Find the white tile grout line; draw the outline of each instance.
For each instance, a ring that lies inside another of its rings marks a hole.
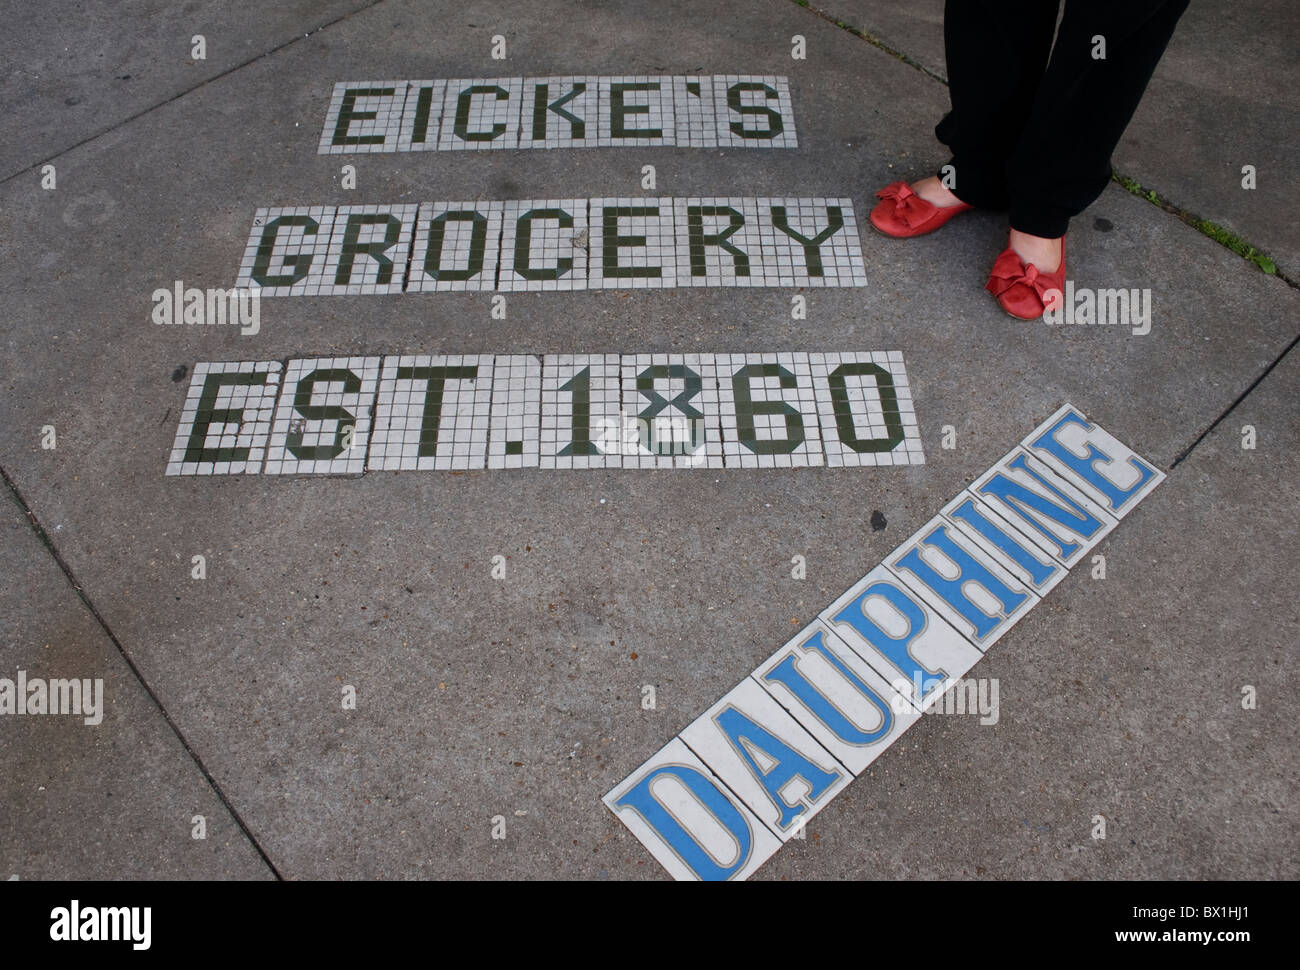
[[[441,202],[395,205],[265,207],[257,208],[235,283],[267,297],[458,291],[536,291],[693,286],[825,287],[867,285],[856,217],[850,199],[822,197],[626,197],[616,198]]]
[[[605,796],[603,801],[676,879],[746,879],[910,727],[1090,550],[1166,476],[1067,403],[1035,430],[740,683]]]
[[[165,473],[170,476],[360,474],[370,470],[421,470],[507,468],[684,468],[920,465],[926,461],[901,351],[713,354],[400,355],[298,358],[285,361],[200,362],[195,365]]]
[[[794,148],[797,142],[789,80],[783,76],[724,75],[678,76],[647,75],[603,77],[592,76],[336,82],[318,145],[318,154],[386,153],[411,151],[654,146],[717,148],[721,147]]]

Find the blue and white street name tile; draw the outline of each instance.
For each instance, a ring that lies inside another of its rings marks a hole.
[[[1000,556],[991,555],[942,516],[935,516],[887,558],[885,565],[940,613],[949,624],[983,652],[1039,601],[1039,597],[1002,565]]]
[[[871,571],[820,614],[819,618],[883,677],[921,710],[934,702],[952,682],[961,677],[980,660],[983,654],[942,617],[930,598],[916,592],[882,563]]]
[[[671,875],[680,880],[744,880],[780,848],[782,843],[689,749],[680,738],[676,737],[603,798],[604,804],[631,830]]]
[[[853,775],[821,746],[794,718],[751,678],[746,678],[679,734],[681,739],[783,843],[790,838],[853,779]]]
[[[1140,457],[1103,429],[1091,423],[1073,407],[1066,405],[1059,410],[1040,428],[1021,442],[1024,448],[1053,470],[1077,483],[1080,490],[1116,519],[1121,519],[1165,478],[1165,474]]]
[[[1118,521],[1086,496],[1072,481],[1079,481],[1074,475],[1068,481],[1018,446],[969,486],[968,491],[978,497],[1004,518],[1020,527],[1066,566],[1073,566],[1112,529]]]
[[[676,878],[745,878],[762,860],[755,856],[741,866],[733,847],[753,838],[753,823],[784,843],[921,717],[1092,548],[1164,478],[1164,474],[1067,404],[938,513],[678,736],[684,748],[668,747],[606,796],[605,802]],[[690,796],[679,781],[674,792],[691,810],[672,815],[645,798],[658,768],[674,751],[680,763],[685,746],[693,753]],[[721,847],[712,853],[701,851],[706,842]],[[677,820],[690,813],[689,826]]]
[[[922,714],[826,626],[820,619],[804,628],[750,675],[764,689],[856,777],[858,776]]]

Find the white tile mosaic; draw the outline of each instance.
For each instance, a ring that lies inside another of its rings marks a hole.
[[[318,295],[332,291],[332,277],[326,273],[335,220],[336,207],[263,207],[256,211],[236,280],[236,286],[259,289],[261,296]]]
[[[809,357],[827,464],[833,466],[863,466],[923,464],[925,457],[901,352],[811,353]]]
[[[360,474],[364,471],[370,432],[371,413],[377,390],[382,357],[337,357],[290,360],[286,370],[263,469],[264,474]]]
[[[318,148],[320,154],[381,153],[398,151],[403,131],[403,111],[409,82],[402,80],[339,82],[334,86]]]
[[[384,358],[376,404],[373,436],[366,467],[370,470],[482,469],[486,464],[494,360],[491,356],[463,355],[436,356],[413,355]]]
[[[195,365],[165,474],[175,476],[241,474],[257,474],[262,465],[269,437],[282,368],[280,362],[200,362]]]
[[[819,428],[819,420],[808,353],[794,352],[757,354],[720,354],[715,356],[725,466],[730,467],[795,467],[821,465],[825,462]]]

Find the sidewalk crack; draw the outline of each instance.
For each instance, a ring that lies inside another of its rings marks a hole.
[[[284,877],[269,857],[240,814],[233,805],[146,680],[104,618],[75,577],[70,567],[55,547],[49,534],[44,528],[8,472],[0,465],[0,477],[8,488],[11,496],[24,514],[37,538],[50,554],[83,605],[90,613],[115,648],[194,763],[219,800],[276,879],[283,882]]]

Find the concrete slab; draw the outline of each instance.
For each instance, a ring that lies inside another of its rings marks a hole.
[[[19,705],[0,704],[0,759],[6,767],[0,776],[0,874],[5,879],[270,879],[271,871],[229,813],[107,635],[77,596],[5,485],[0,508],[0,614],[5,617],[5,639],[0,651],[0,691],[16,691],[22,675],[28,687]],[[85,681],[88,691],[49,688],[53,679]],[[34,713],[40,696],[44,713]],[[193,837],[201,824],[204,838]]]
[[[1006,232],[992,215],[966,215],[935,236],[903,243],[862,230],[868,287],[808,291],[808,320],[791,320],[791,292],[776,288],[508,294],[505,320],[491,318],[489,293],[266,299],[260,334],[242,338],[231,328],[156,327],[149,317],[155,287],[231,285],[257,206],[640,195],[641,166],[655,164],[658,195],[849,196],[863,225],[876,187],[929,169],[934,138],[915,118],[938,116],[947,100],[942,85],[790,3],[743,4],[729,20],[691,3],[600,5],[557,32],[565,5],[518,4],[506,18],[472,7],[449,19],[416,4],[385,3],[213,82],[63,156],[55,194],[11,182],[0,189],[10,228],[0,251],[17,270],[0,283],[13,323],[1,348],[0,461],[19,484],[122,643],[282,872],[291,877],[662,877],[662,871],[599,800],[1067,399],[1164,468],[1242,392],[1295,335],[1296,293],[1150,205],[1112,187],[1091,211],[1113,227],[1104,233],[1087,220],[1071,238],[1070,272],[1080,286],[1150,288],[1154,312],[1147,337],[1115,327],[1055,327],[1011,321],[981,289]],[[878,469],[606,470],[371,473],[359,478],[164,477],[189,372],[198,361],[390,354],[862,351],[903,349],[928,464]],[[333,82],[357,78],[538,76],[575,73],[748,73],[789,75],[800,137],[797,150],[608,149],[414,153],[341,159],[315,153]],[[905,837],[888,850],[888,875],[915,873],[936,856],[928,807],[891,803],[888,812]],[[1009,661],[1066,588],[1065,584],[995,649]],[[789,36],[803,31],[823,54],[816,63],[789,60]],[[1038,749],[1000,744],[991,755],[1029,772]],[[871,770],[876,773],[936,730],[925,723]],[[962,824],[971,839],[989,827],[985,808],[970,802]],[[1139,522],[1124,522],[1124,541],[1161,542]],[[488,55],[492,34],[505,33],[510,53],[504,65]],[[338,187],[343,163],[357,165],[357,190]],[[43,425],[58,427],[59,449],[39,448]],[[792,556],[807,556],[808,579],[791,579]],[[1257,614],[1255,640],[1273,635],[1273,621]],[[192,556],[206,557],[206,579],[191,579]],[[825,860],[799,863],[803,874],[832,871]],[[944,426],[954,427],[957,449],[939,446]],[[1146,617],[1150,603],[1124,599],[1124,608]],[[105,200],[98,209],[67,212],[85,198]],[[491,577],[496,555],[505,556],[505,579]],[[645,686],[656,687],[656,707],[642,707]]]
[[[1300,10],[1284,0],[1251,0],[1225,8],[1196,2],[1189,6],[1130,126],[1113,157],[1115,168],[1187,211],[1225,227],[1273,257],[1279,269],[1294,279],[1300,271],[1300,234],[1291,215],[1300,199],[1300,185],[1290,161],[1300,146],[1297,137],[1300,97],[1297,91],[1297,51],[1300,47]],[[1254,166],[1257,188],[1243,188],[1243,166]]]
[[[0,125],[0,180],[7,179],[131,118],[357,10],[373,4],[374,0],[328,0],[324,3],[274,4],[201,0],[180,5],[157,0],[128,4],[105,2],[78,3],[56,0],[42,5],[38,15],[6,11],[0,58],[9,67],[0,79],[0,99],[7,107]],[[201,52],[192,42],[196,36],[204,37]]]

